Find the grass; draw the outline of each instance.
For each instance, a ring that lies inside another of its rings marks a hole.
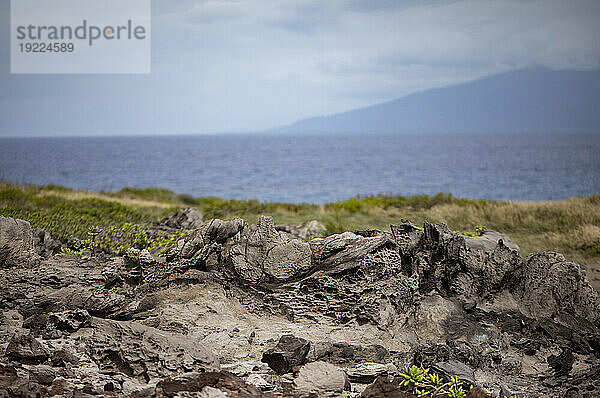
[[[195,198],[156,188],[141,189],[127,188],[117,192],[104,192],[96,193],[55,186],[18,185],[0,182],[0,215],[29,220],[34,227],[44,228],[53,235],[65,238],[71,236],[86,240],[89,228],[100,227],[122,226],[127,223],[144,225],[161,218],[184,206],[194,206],[200,209],[206,218],[224,218],[241,217],[251,223],[255,223],[260,215],[272,215],[278,224],[298,223],[313,219],[323,222],[329,233],[374,228],[388,230],[391,223],[400,223],[402,219],[408,219],[420,226],[424,221],[447,223],[452,230],[471,231],[479,225],[508,234],[520,245],[523,255],[538,251],[553,250],[561,252],[574,261],[584,262],[600,260],[600,195],[577,197],[558,201],[534,202],[492,201],[456,198],[450,194],[426,195],[406,197],[394,196],[357,197],[348,200],[320,205],[310,204],[266,203],[255,200],[225,200],[211,197]]]

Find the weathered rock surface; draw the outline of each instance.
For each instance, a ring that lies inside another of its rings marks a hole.
[[[579,266],[556,253],[535,253],[523,259],[508,237],[489,232],[474,240],[453,232],[442,224],[424,224],[423,229],[406,222],[390,226],[391,233],[373,230],[349,232],[303,241],[299,232],[275,226],[271,217],[261,217],[257,225],[249,225],[241,219],[205,221],[163,256],[135,248],[119,256],[87,259],[58,254],[42,231],[33,233],[28,223],[0,217],[0,393],[9,396],[79,396],[102,395],[127,396],[275,396],[341,396],[342,389],[355,397],[405,397],[393,376],[405,365],[423,366],[482,387],[496,397],[502,391],[524,397],[600,396],[600,299]],[[482,390],[472,390],[470,397],[486,397]],[[168,229],[184,230],[183,221]]]
[[[183,372],[202,371],[218,371],[220,367],[217,357],[192,339],[181,335],[165,332],[133,322],[123,322],[95,318],[91,320],[91,334],[81,336],[88,348],[89,355],[97,365],[101,372],[109,372],[122,373],[146,382],[156,378],[164,377]]]
[[[177,229],[190,230],[201,228],[204,222],[203,216],[201,212],[196,208],[192,207],[187,207],[179,210],[175,213],[167,217],[159,222],[171,228]]]
[[[305,241],[325,236],[327,230],[325,226],[319,222],[315,220],[311,220],[298,225],[276,225],[276,230],[285,232],[289,234],[292,238],[299,239]]]
[[[290,335],[283,335],[276,346],[266,351],[262,357],[262,362],[267,363],[277,374],[284,374],[290,372],[294,366],[302,365],[305,361],[307,355],[309,351],[310,344],[307,340]]]
[[[337,397],[341,396],[343,391],[350,389],[350,384],[347,376],[344,371],[334,365],[324,362],[314,362],[303,365],[294,381],[294,395],[299,398],[320,397]]]
[[[0,216],[0,267],[25,266],[29,265],[35,260],[36,256],[33,241],[33,234],[31,226],[29,222]]]

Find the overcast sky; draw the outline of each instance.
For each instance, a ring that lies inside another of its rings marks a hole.
[[[313,0],[160,0],[152,1],[152,73],[148,75],[10,75],[9,0],[0,0],[0,136],[35,135],[178,134],[261,130],[313,116],[333,113],[391,100],[412,92],[475,79],[483,76],[536,64],[556,69],[600,69],[600,1],[539,1]]]

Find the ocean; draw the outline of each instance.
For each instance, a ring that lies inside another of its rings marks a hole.
[[[52,184],[94,191],[111,191],[129,187],[143,188],[158,187],[194,196],[210,196],[228,199],[255,199],[266,201],[323,203],[359,196],[383,194],[404,195],[450,193],[458,197],[504,200],[552,200],[600,193],[600,134],[396,135],[248,135],[233,135],[129,137],[0,138],[0,180],[17,183]]]

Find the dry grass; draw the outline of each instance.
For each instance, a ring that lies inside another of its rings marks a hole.
[[[45,222],[52,220],[54,228],[58,218],[68,225],[59,229],[61,234],[82,232],[74,227],[72,232],[68,226],[71,218],[86,216],[86,225],[126,221],[142,223],[157,219],[179,207],[190,205],[198,207],[207,217],[229,218],[238,216],[254,224],[260,215],[271,215],[279,224],[298,223],[312,219],[318,220],[326,225],[331,233],[347,230],[375,228],[385,230],[405,218],[419,225],[425,221],[448,224],[452,230],[472,231],[476,225],[484,225],[488,228],[508,234],[519,244],[524,255],[537,251],[550,250],[563,252],[567,257],[580,262],[598,261],[600,257],[600,195],[585,197],[574,197],[567,200],[538,202],[489,201],[454,198],[450,195],[407,197],[387,197],[359,198],[323,205],[272,203],[253,201],[222,200],[215,198],[193,198],[161,189],[127,189],[117,192],[94,193],[55,186],[16,185],[0,182],[0,214],[29,218],[35,226],[46,227]],[[90,208],[98,210],[97,214],[90,214]]]

